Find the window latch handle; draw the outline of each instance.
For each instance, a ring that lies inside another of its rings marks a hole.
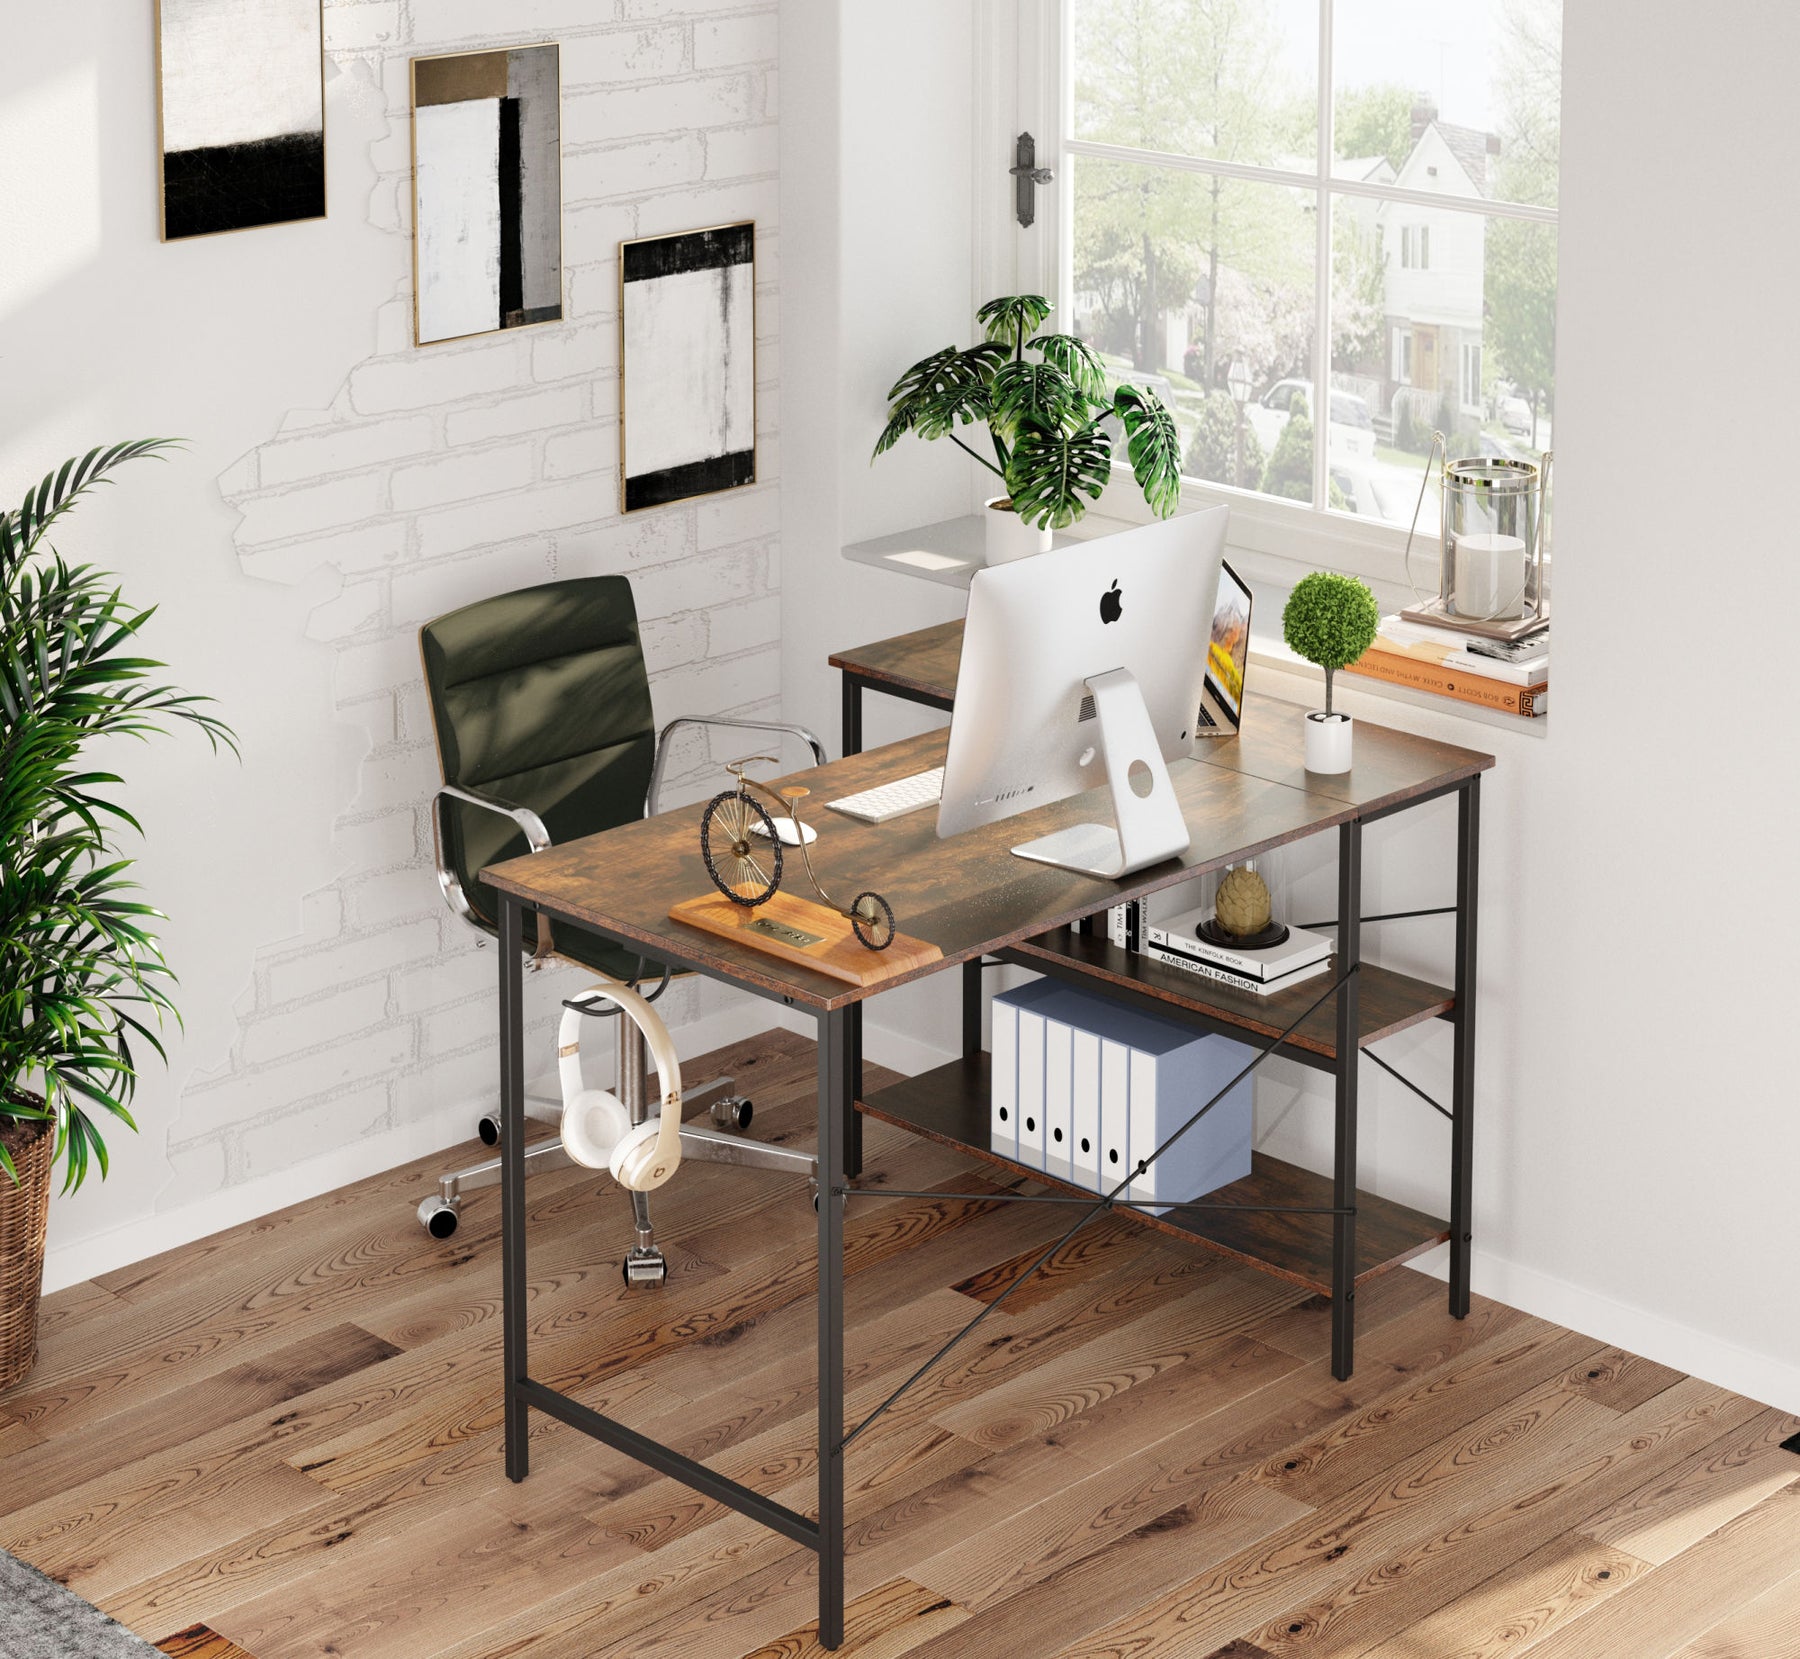
[[[1020,227],[1030,227],[1035,221],[1035,188],[1054,182],[1053,171],[1037,165],[1035,140],[1028,131],[1017,135],[1015,146],[1015,163],[1008,171],[1015,181],[1015,213]]]

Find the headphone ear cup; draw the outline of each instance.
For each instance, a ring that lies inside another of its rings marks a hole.
[[[594,1169],[608,1169],[616,1152],[631,1133],[628,1111],[612,1092],[603,1090],[583,1090],[565,1104],[561,1124],[561,1136],[564,1148],[575,1162]]]
[[[658,1119],[652,1118],[626,1134],[613,1149],[609,1165],[613,1178],[630,1191],[649,1192],[664,1184],[673,1176],[679,1160],[665,1161],[659,1157],[660,1125]]]

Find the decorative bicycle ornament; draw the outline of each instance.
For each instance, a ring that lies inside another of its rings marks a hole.
[[[800,807],[811,791],[795,785],[776,792],[746,775],[746,767],[759,763],[778,764],[774,756],[754,756],[727,764],[737,786],[710,799],[702,812],[700,837],[702,856],[713,884],[733,903],[749,909],[765,903],[779,891],[784,869],[784,844],[777,823],[752,790],[776,805],[792,823],[807,879],[823,905],[847,919],[858,941],[872,951],[886,950],[897,934],[893,908],[883,896],[869,889],[857,894],[847,906],[833,899],[820,882],[812,865]]]

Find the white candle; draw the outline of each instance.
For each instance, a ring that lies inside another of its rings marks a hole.
[[[1498,533],[1459,534],[1455,539],[1454,603],[1457,614],[1474,619],[1511,619],[1522,614],[1526,572],[1525,543],[1520,537]]]

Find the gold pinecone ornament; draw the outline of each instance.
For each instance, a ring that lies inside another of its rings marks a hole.
[[[1271,919],[1272,909],[1268,887],[1261,876],[1245,865],[1228,870],[1219,886],[1215,903],[1215,915],[1220,927],[1229,933],[1241,937],[1257,934],[1267,927]]]

